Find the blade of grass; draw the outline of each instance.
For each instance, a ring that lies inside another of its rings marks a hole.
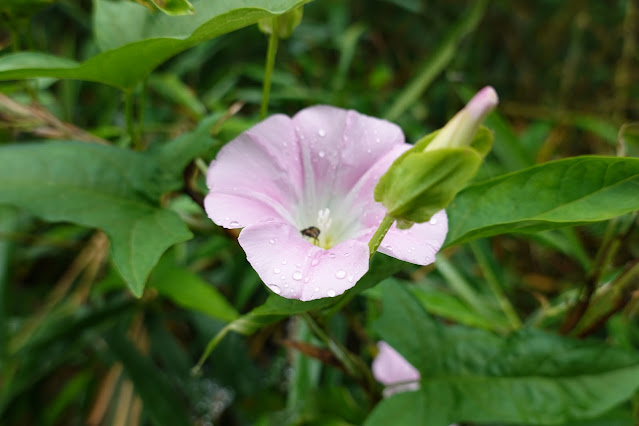
[[[487,0],[481,0],[476,2],[472,7],[450,30],[446,35],[442,42],[428,58],[419,67],[414,77],[405,87],[383,116],[390,121],[394,121],[416,102],[430,84],[446,67],[454,57],[461,40],[475,29],[483,16]]]

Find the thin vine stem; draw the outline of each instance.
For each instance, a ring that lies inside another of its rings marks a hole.
[[[370,255],[369,258],[373,258],[372,257],[379,247],[385,236],[396,219],[389,216],[385,216],[375,233],[369,242],[369,251]]]
[[[268,107],[271,85],[271,80],[277,52],[279,38],[278,35],[278,28],[279,22],[278,18],[273,18],[272,34],[270,34],[268,46],[264,79],[263,84],[263,90],[261,107],[260,112],[260,119],[265,119],[268,112]]]

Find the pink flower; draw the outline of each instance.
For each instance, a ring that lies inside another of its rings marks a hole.
[[[250,263],[264,282],[272,291],[285,297],[305,301],[338,295],[351,288],[369,269],[369,241],[385,215],[384,207],[373,200],[373,190],[380,177],[397,157],[412,146],[405,143],[402,131],[395,124],[347,110],[326,106],[316,106],[304,109],[291,118],[280,114],[272,116],[243,133],[224,147],[210,166],[207,177],[209,193],[205,199],[206,214],[217,224],[229,228],[243,228],[238,239]],[[443,210],[433,216],[429,223],[415,224],[410,230],[398,230],[394,225],[385,237],[378,251],[402,260],[422,265],[432,263],[446,236],[448,218]]]
[[[384,390],[384,396],[387,397],[397,392],[414,391],[419,389],[420,373],[400,354],[393,348],[384,341],[380,341],[377,345],[379,352],[372,364],[372,371],[375,379],[386,386]]]

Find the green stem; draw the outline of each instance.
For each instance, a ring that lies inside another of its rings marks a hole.
[[[135,125],[134,121],[133,112],[134,95],[133,91],[127,91],[125,99],[125,112],[127,132],[129,136],[134,149],[139,150],[141,149],[137,136],[137,133],[135,129]]]
[[[371,371],[366,364],[337,341],[331,338],[327,333],[315,320],[309,313],[302,313],[301,315],[314,335],[327,346],[327,347],[340,362],[348,373],[362,384],[365,389],[375,398],[376,382]]]
[[[145,78],[142,83],[142,85],[138,105],[138,124],[137,135],[141,138],[144,133],[144,123],[146,104],[146,100],[147,86],[148,78]]]
[[[278,37],[278,30],[279,20],[276,16],[273,20],[272,34],[270,34],[267,53],[266,66],[263,87],[263,93],[260,113],[260,117],[262,120],[266,117],[268,110],[268,104],[270,95],[271,81],[278,45],[279,38]]]
[[[369,242],[369,248],[370,258],[377,250],[386,234],[392,225],[394,223],[395,219],[389,216],[385,216],[375,233]]]
[[[505,294],[486,255],[480,246],[475,242],[471,242],[470,247],[477,261],[490,288],[497,300],[502,310],[514,329],[520,328],[522,324],[521,321],[514,308]]]

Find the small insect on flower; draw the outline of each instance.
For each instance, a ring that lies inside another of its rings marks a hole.
[[[304,236],[314,239],[317,244],[319,243],[319,242],[318,238],[320,234],[320,230],[316,227],[315,226],[311,226],[309,227],[304,229],[299,232]]]

